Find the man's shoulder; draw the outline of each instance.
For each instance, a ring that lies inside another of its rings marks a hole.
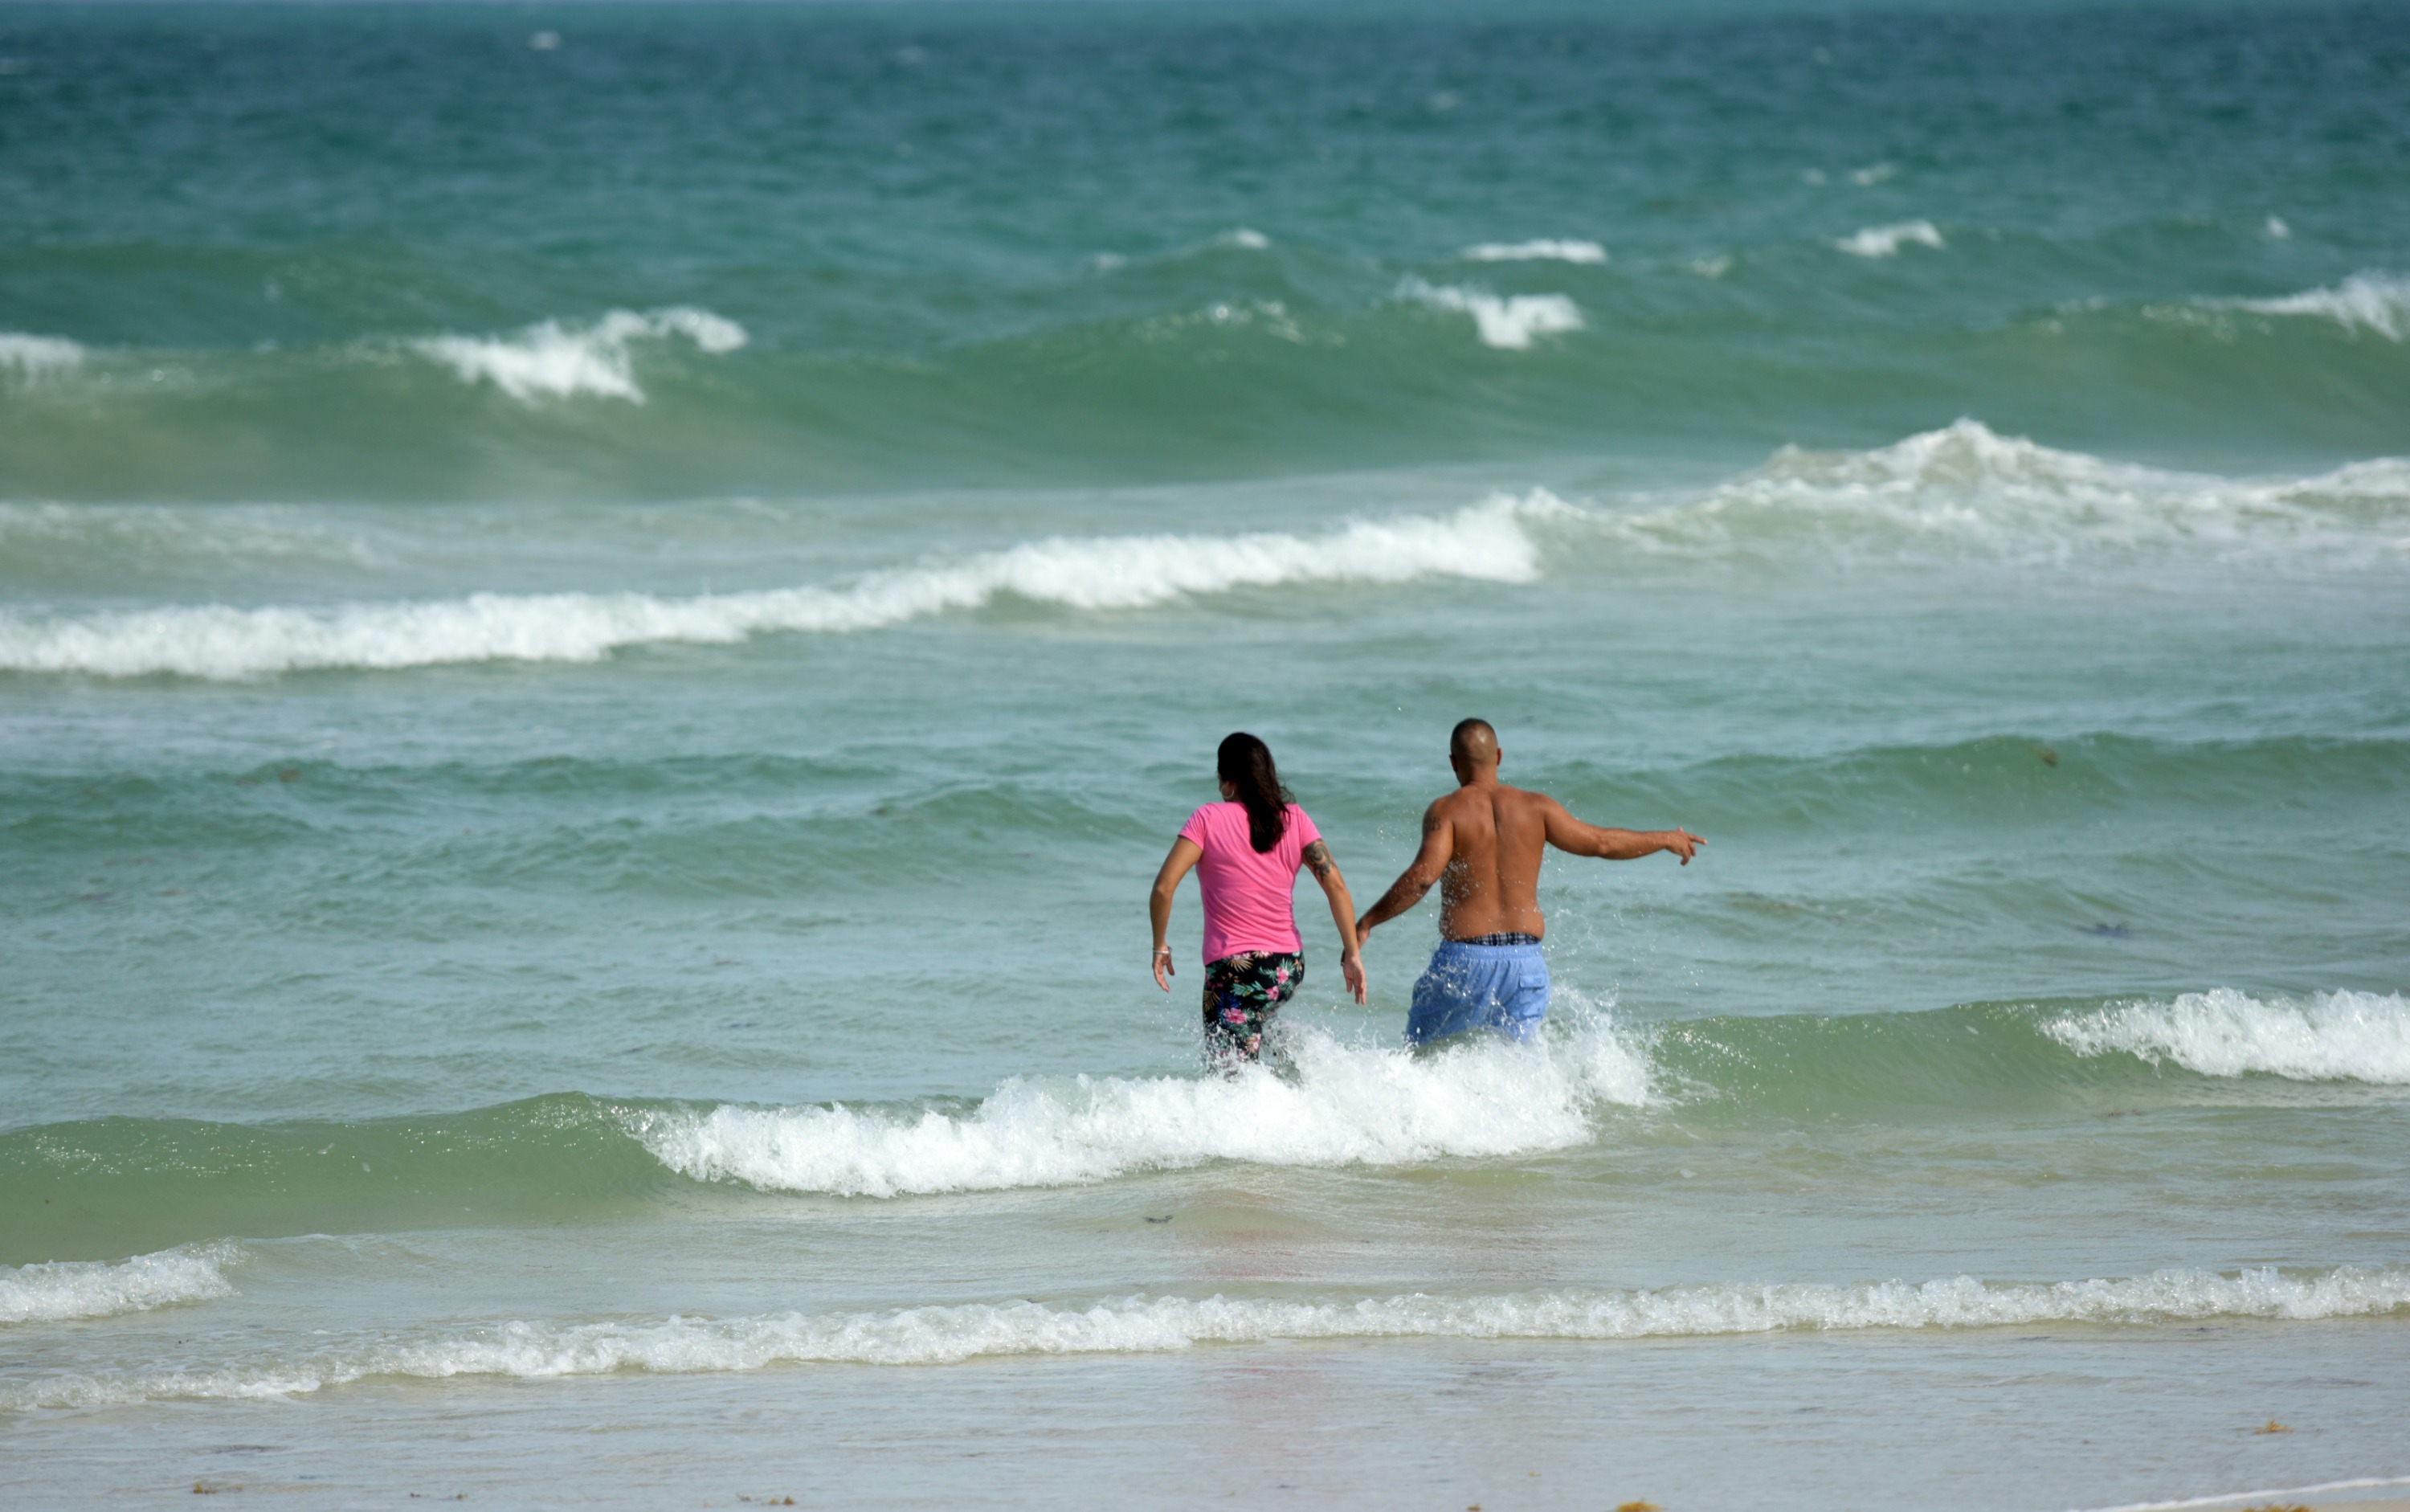
[[[1519,813],[1545,812],[1559,806],[1556,800],[1545,793],[1501,784],[1457,788],[1433,800],[1426,811],[1427,821],[1473,821],[1485,829],[1501,809]]]
[[[1447,791],[1437,797],[1427,807],[1427,817],[1436,818],[1448,817],[1464,808],[1473,797],[1474,790],[1462,787]]]
[[[1561,805],[1547,793],[1533,791],[1502,786],[1493,812],[1519,826],[1535,822],[1545,824],[1551,814],[1561,811]]]

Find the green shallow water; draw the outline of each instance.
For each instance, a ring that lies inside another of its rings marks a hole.
[[[1181,1079],[1126,1083],[1044,1074],[999,1091],[994,1109],[973,1098],[820,1105],[799,1111],[561,1094],[456,1113],[361,1120],[237,1124],[125,1116],[34,1126],[0,1135],[0,1200],[17,1214],[8,1263],[109,1258],[223,1239],[611,1221],[653,1211],[693,1212],[698,1181],[736,1193],[895,1196],[881,1182],[926,1192],[1085,1185],[1110,1177],[1204,1167],[1234,1157],[1212,1139],[1149,1126],[1149,1109],[1115,1109],[1116,1100],[1168,1091]],[[1982,1143],[2054,1124],[2058,1162],[2097,1160],[2092,1145],[2149,1146],[2150,1135],[2115,1135],[2102,1120],[2160,1114],[2198,1127],[2222,1114],[2231,1127],[2305,1126],[2322,1112],[2399,1130],[2403,1112],[2400,998],[2350,994],[2277,1009],[2229,993],[2205,999],[1985,1005],[1900,1014],[1688,1018],[1619,1035],[1587,1023],[1590,1044],[1560,1049],[1560,1059],[1604,1051],[1621,1074],[1575,1090],[1566,1107],[1618,1182],[1633,1180],[1629,1163],[1689,1141],[1799,1147],[1820,1130],[1845,1131],[1837,1142]],[[1442,1129],[1268,1154],[1274,1164],[1531,1180],[1483,1162],[1479,1136]],[[825,1160],[737,1164],[693,1156],[679,1135],[723,1115],[787,1121],[794,1148],[847,1145]],[[1020,1167],[914,1165],[913,1130],[976,1138],[1035,1088],[1043,1115],[1001,1136],[1026,1143]],[[1314,1055],[1285,1072],[1300,1101],[1325,1097],[1333,1074]],[[2365,1152],[2352,1158],[2377,1180],[2383,1168]],[[1249,1094],[1233,1093],[1228,1117],[1243,1115]],[[1894,1173],[1851,1171],[1842,1186]]]
[[[1058,1500],[1074,1478],[1150,1506],[1308,1487],[1343,1505],[1725,1505],[2076,1507],[2402,1475],[2410,953],[2410,30],[2386,7],[1824,8],[176,6],[0,10],[0,1490],[27,1506],[276,1484],[340,1503],[436,1490],[650,1506],[779,1491],[897,1504]],[[1544,1045],[1401,1049],[1429,909],[1372,938],[1369,1004],[1346,1002],[1318,898],[1300,896],[1308,971],[1270,1070],[1226,1081],[1197,1067],[1194,894],[1175,911],[1176,992],[1147,981],[1142,894],[1229,729],[1261,734],[1365,902],[1407,861],[1457,718],[1496,721],[1508,771],[1600,821],[1707,835],[1696,864],[1550,862],[1542,885],[1556,1006]]]

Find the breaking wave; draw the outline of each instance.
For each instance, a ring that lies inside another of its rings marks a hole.
[[[2158,1002],[1992,1003],[1910,1013],[1735,1015],[1631,1025],[1592,1010],[1568,989],[1538,1045],[1479,1041],[1424,1055],[1297,1025],[1285,1070],[1138,1077],[1063,1075],[1005,1080],[985,1097],[774,1106],[558,1094],[480,1109],[392,1119],[260,1126],[120,1118],[54,1124],[0,1134],[0,1209],[25,1216],[0,1236],[12,1259],[74,1259],[158,1249],[132,1262],[0,1271],[0,1320],[62,1316],[117,1299],[197,1300],[219,1292],[232,1251],[168,1249],[234,1232],[254,1238],[576,1219],[705,1183],[744,1202],[755,1192],[881,1200],[921,1195],[1088,1185],[1212,1164],[1371,1171],[1602,1150],[1679,1118],[1687,1127],[1799,1127],[1837,1117],[1876,1121],[1941,1110],[1982,1117],[2295,1102],[2307,1082],[2323,1100],[2394,1101],[2410,1080],[2410,1015],[2401,998],[2339,992],[2290,1005],[2219,991]]]
[[[1596,1139],[1589,1113],[1601,1103],[1640,1105],[1649,1100],[1651,1070],[1644,1049],[1603,1020],[1590,1020],[1543,1049],[1488,1042],[1425,1058],[1396,1049],[1346,1044],[1318,1030],[1301,1030],[1293,1040],[1294,1081],[1254,1068],[1235,1077],[1011,1079],[967,1112],[931,1109],[914,1114],[832,1106],[630,1112],[630,1130],[667,1167],[696,1181],[732,1180],[772,1190],[871,1197],[1092,1183],[1143,1170],[1180,1169],[1221,1158],[1280,1166],[1403,1165],[1446,1156],[1484,1156],[1580,1146]]]
[[[2316,1272],[2165,1270],[2139,1277],[2044,1283],[1988,1283],[1970,1276],[1844,1285],[1723,1283],[1649,1289],[1557,1289],[1499,1294],[1400,1294],[1357,1300],[1134,1296],[1082,1306],[1017,1301],[912,1307],[889,1311],[574,1324],[515,1321],[411,1339],[385,1338],[223,1369],[59,1376],[0,1388],[0,1410],[112,1404],[160,1398],[283,1397],[378,1376],[552,1378],[637,1371],[681,1374],[751,1371],[780,1363],[950,1364],[984,1357],[1163,1352],[1212,1344],[1297,1340],[1427,1338],[1597,1341],[1817,1331],[1958,1330],[2057,1323],[2134,1326],[2209,1318],[2310,1319],[2388,1315],[2410,1307],[2410,1270],[2345,1267]]]
[[[2233,300],[2227,307],[2268,315],[2317,317],[2332,320],[2348,332],[2369,330],[2397,343],[2410,338],[2410,278],[2377,272],[2359,272],[2336,284],[2273,298]]]
[[[1471,315],[1484,345],[1502,350],[1528,350],[1538,337],[1583,330],[1586,323],[1577,306],[1566,296],[1555,294],[1501,297],[1481,290],[1432,284],[1410,276],[1400,284],[1399,297],[1438,309]]]
[[[1939,230],[1928,220],[1918,219],[1880,226],[1866,227],[1832,243],[1836,249],[1864,258],[1878,259],[1892,257],[1905,245],[1915,244],[1937,250],[1944,249],[1946,243]]]
[[[1559,261],[1575,264],[1601,265],[1610,260],[1602,244],[1590,240],[1543,239],[1516,243],[1482,243],[1465,248],[1458,254],[1459,260],[1479,262]]]
[[[1635,552],[1802,567],[1948,559],[2102,564],[2168,550],[2251,559],[2279,554],[2374,562],[2410,560],[2410,458],[2374,458],[2305,478],[2239,479],[2163,470],[2056,449],[1967,420],[1867,451],[1812,452],[1785,446],[1763,465],[1704,490],[1633,495],[1575,507],[1544,489],[1492,497],[1452,513],[1357,520],[1320,533],[1053,537],[973,556],[887,568],[831,583],[682,597],[639,592],[474,593],[454,598],[294,605],[181,604],[81,612],[0,608],[0,671],[240,678],[322,668],[385,669],[487,661],[595,662],[625,647],[664,643],[728,644],[775,632],[856,632],[1012,598],[1079,611],[1124,611],[1238,589],[1309,582],[1393,584],[1446,576],[1505,584],[1534,582],[1549,567],[1609,565]],[[99,557],[138,524],[146,544],[216,558],[294,549],[261,532],[265,520],[312,552],[370,552],[357,533],[315,527],[305,514],[194,513],[132,512],[92,506],[0,506],[0,531],[53,555]],[[401,545],[388,535],[371,555],[381,561]]]
[[[2264,1000],[2222,988],[2182,996],[2168,1003],[2141,1002],[2109,1006],[2045,1025],[2044,1031],[2081,1056],[2131,1054],[2156,1065],[2167,1060],[2200,1075],[2227,1078],[2261,1073],[2299,1081],[2351,1081],[2385,1084],[2410,1084],[2410,1007],[2402,996],[2355,992],[2318,993],[2302,1001]]]
[[[1360,520],[1321,536],[1267,533],[1225,537],[1156,535],[1048,539],[960,560],[875,572],[848,584],[677,598],[638,593],[474,594],[461,599],[313,607],[193,605],[52,618],[0,610],[0,669],[124,676],[164,673],[223,679],[322,668],[392,668],[494,660],[593,662],[622,647],[665,642],[728,643],[777,632],[849,632],[987,603],[1004,594],[1083,610],[1140,609],[1191,595],[1300,582],[1399,583],[1440,574],[1500,582],[1529,582],[1540,573],[1539,552],[1524,523],[1574,511],[1542,490],[1519,500],[1500,496],[1446,516]]]
[[[743,347],[749,338],[741,326],[709,312],[686,306],[644,313],[614,310],[588,327],[570,327],[549,319],[508,337],[438,336],[410,342],[411,349],[445,366],[468,384],[490,383],[511,398],[525,403],[586,395],[644,402],[646,395],[635,380],[631,342],[681,336],[707,355],[721,355]]]
[[[1785,446],[1764,464],[1695,497],[1617,516],[1611,529],[1628,544],[1697,555],[1758,555],[1795,561],[1800,546],[1811,545],[1844,556],[1877,557],[1935,550],[2027,560],[2067,560],[2127,550],[2184,546],[2254,551],[2301,545],[2400,551],[2410,525],[2410,458],[2375,458],[2307,478],[2255,480],[2173,472],[2052,448],[1963,418],[1950,426],[1866,451],[1819,452]]]
[[[222,1268],[242,1258],[231,1244],[181,1248],[135,1257],[119,1263],[74,1261],[36,1263],[15,1268],[0,1267],[0,1325],[101,1317],[230,1296],[235,1293]]]
[[[11,371],[29,382],[81,366],[87,353],[80,344],[64,338],[0,331],[0,371]]]

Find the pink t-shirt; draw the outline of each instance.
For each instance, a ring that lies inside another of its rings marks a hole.
[[[1207,964],[1241,952],[1299,952],[1302,943],[1294,920],[1293,889],[1304,848],[1320,838],[1317,828],[1299,805],[1287,805],[1285,832],[1270,851],[1254,850],[1245,807],[1236,801],[1211,803],[1197,809],[1179,834],[1204,850],[1197,868],[1205,915],[1203,959]]]

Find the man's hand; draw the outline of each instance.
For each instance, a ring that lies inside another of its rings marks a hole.
[[[1366,943],[1374,925],[1359,917],[1354,928],[1354,936],[1357,946],[1359,952]]]
[[[1675,830],[1662,833],[1662,841],[1663,849],[1679,856],[1680,864],[1686,866],[1693,857],[1697,848],[1707,843],[1703,837],[1693,836],[1677,826]]]
[[[1153,958],[1153,971],[1154,979],[1160,988],[1168,994],[1171,989],[1169,978],[1176,974],[1170,949],[1167,946],[1155,948]]]
[[[1368,1001],[1368,981],[1359,953],[1351,951],[1343,953],[1342,959],[1343,975],[1355,1002],[1361,1005]]]

